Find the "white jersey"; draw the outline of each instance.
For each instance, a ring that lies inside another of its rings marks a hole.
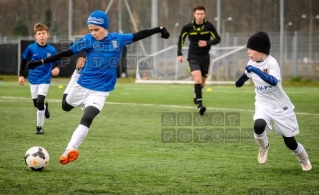
[[[272,86],[263,80],[256,74],[252,72],[248,73],[246,70],[245,73],[249,78],[251,78],[255,86],[255,94],[256,92],[255,101],[255,107],[266,109],[271,112],[275,112],[292,111],[294,110],[294,106],[289,98],[282,88],[280,68],[276,59],[269,55],[265,60],[261,62],[257,62],[250,60],[247,65],[251,65],[270,75],[274,76],[278,81],[277,86]]]

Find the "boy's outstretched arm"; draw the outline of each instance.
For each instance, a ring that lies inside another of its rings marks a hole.
[[[148,37],[152,35],[157,33],[161,33],[161,37],[165,39],[168,39],[170,35],[168,31],[167,31],[165,27],[157,27],[153,28],[142,30],[133,34],[133,38],[132,41],[135,42]]]
[[[60,60],[64,57],[69,57],[75,54],[70,50],[66,50],[68,51],[64,51],[60,53],[53,55],[41,60],[38,60],[32,61],[28,63],[28,68],[30,69],[32,69],[36,66],[40,66],[47,63],[54,62]]]
[[[249,80],[249,77],[245,74],[247,73],[243,73],[241,77],[240,78],[236,80],[235,84],[237,88],[239,88],[243,86],[245,82],[245,81]]]
[[[249,65],[246,68],[247,72],[254,72],[256,74],[262,79],[269,84],[273,86],[276,86],[278,82],[278,80],[273,76],[269,74],[264,73],[264,72],[257,68],[253,66]]]

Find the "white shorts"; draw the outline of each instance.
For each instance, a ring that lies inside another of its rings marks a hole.
[[[268,129],[271,131],[272,129],[272,123],[274,127],[274,128],[277,133],[286,137],[292,137],[298,134],[299,132],[299,127],[295,113],[292,111],[287,110],[279,113],[277,112],[272,112],[266,109],[262,108],[255,108],[255,113],[253,117],[254,121],[257,119],[263,119],[266,121]]]
[[[93,106],[100,110],[101,111],[105,103],[107,96],[109,96],[109,92],[104,92],[92,90],[85,88],[81,86],[77,83],[75,83],[72,87],[69,93],[66,98],[66,102],[74,107],[80,106],[81,104],[85,108],[89,106]]]
[[[30,90],[32,99],[37,99],[38,95],[48,96],[47,95],[49,87],[49,84],[30,84]]]

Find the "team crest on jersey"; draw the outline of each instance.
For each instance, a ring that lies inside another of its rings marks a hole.
[[[51,56],[51,53],[47,53],[47,57]]]
[[[114,48],[118,48],[117,42],[114,40],[113,39],[112,44]]]
[[[268,69],[266,68],[264,69],[263,70],[264,73],[268,74]]]

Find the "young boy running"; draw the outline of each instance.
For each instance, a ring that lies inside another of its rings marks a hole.
[[[43,128],[44,122],[44,115],[46,118],[50,118],[50,115],[48,107],[48,102],[44,101],[47,95],[52,76],[56,76],[59,74],[59,70],[58,66],[60,62],[59,60],[54,60],[55,64],[51,63],[47,63],[42,66],[36,67],[33,69],[29,70],[28,79],[30,86],[31,96],[33,101],[33,105],[37,108],[37,121],[36,134],[43,134],[44,132]],[[25,50],[22,55],[19,72],[19,77],[18,82],[20,86],[23,86],[25,82],[25,79],[23,75],[25,65],[28,59],[33,60],[40,60],[47,57],[57,53],[55,48],[49,44],[47,44],[47,40],[50,36],[48,27],[45,25],[40,23],[34,24],[34,35],[36,42],[28,46]]]
[[[235,83],[236,87],[240,87],[244,85],[244,82],[250,78],[253,82],[255,86],[255,113],[253,117],[254,123],[254,136],[259,146],[258,161],[260,164],[264,164],[267,160],[268,153],[270,146],[265,130],[266,126],[271,130],[273,124],[276,132],[283,137],[285,144],[297,157],[301,166],[303,171],[308,171],[312,169],[312,167],[306,151],[302,144],[301,144],[296,141],[294,136],[299,133],[299,128],[296,116],[294,112],[294,106],[284,91],[281,82],[281,77],[280,68],[275,58],[270,55],[270,50],[271,44],[267,33],[263,32],[257,32],[248,39],[247,46],[248,50],[247,53],[250,59],[243,74]]]

